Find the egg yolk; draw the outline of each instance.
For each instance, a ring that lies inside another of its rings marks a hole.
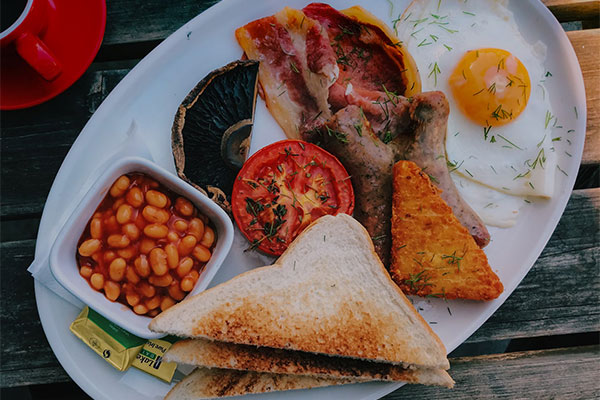
[[[525,108],[529,98],[531,85],[528,72],[520,60],[507,51],[493,48],[468,51],[459,62],[449,79],[449,83],[454,99],[464,115],[476,123],[484,127],[504,125],[517,118]]]

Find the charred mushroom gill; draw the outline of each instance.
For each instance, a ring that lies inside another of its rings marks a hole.
[[[234,180],[239,170],[246,159],[251,137],[257,90],[258,60],[239,60],[231,63],[210,73],[194,87],[178,108],[172,128],[172,148],[177,172],[179,176],[205,194],[227,211],[230,211],[229,201]]]

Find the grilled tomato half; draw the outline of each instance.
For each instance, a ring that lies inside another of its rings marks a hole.
[[[299,234],[313,221],[326,214],[335,215],[339,213],[352,214],[354,206],[354,194],[349,175],[336,157],[314,144],[297,140],[283,140],[262,148],[245,162],[234,183],[232,197],[232,211],[237,225],[250,242],[250,249],[258,249],[270,255],[280,255]]]

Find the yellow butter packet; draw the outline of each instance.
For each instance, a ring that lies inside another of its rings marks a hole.
[[[163,362],[163,357],[172,344],[176,342],[179,338],[172,336],[167,336],[160,339],[150,339],[143,347],[137,355],[132,365],[137,368],[158,378],[168,383],[170,383],[177,367],[176,362]]]
[[[71,323],[70,329],[74,334],[114,367],[121,371],[128,369],[146,342],[146,339],[139,338],[111,322],[93,310],[86,306],[75,320]]]

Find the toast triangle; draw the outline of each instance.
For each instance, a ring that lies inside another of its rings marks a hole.
[[[296,375],[246,371],[241,371],[213,368],[198,368],[172,388],[166,396],[164,400],[197,400],[218,398],[279,391],[305,389],[352,383],[356,381],[341,379],[333,379]]]
[[[454,383],[447,372],[441,369],[423,368],[408,368],[398,365],[387,363],[337,357],[304,352],[246,345],[203,339],[187,339],[176,342],[164,356],[164,361],[200,367],[231,369],[247,371],[266,372],[281,374],[290,374],[339,379],[354,379],[358,381],[395,381],[452,387]]]
[[[374,251],[372,242],[363,226],[347,214],[323,216],[307,227],[273,265],[255,269],[190,298],[166,310],[151,321],[149,328],[153,331],[185,337],[200,338],[260,346],[288,349],[430,368],[448,369],[449,365],[443,344],[393,282]]]

